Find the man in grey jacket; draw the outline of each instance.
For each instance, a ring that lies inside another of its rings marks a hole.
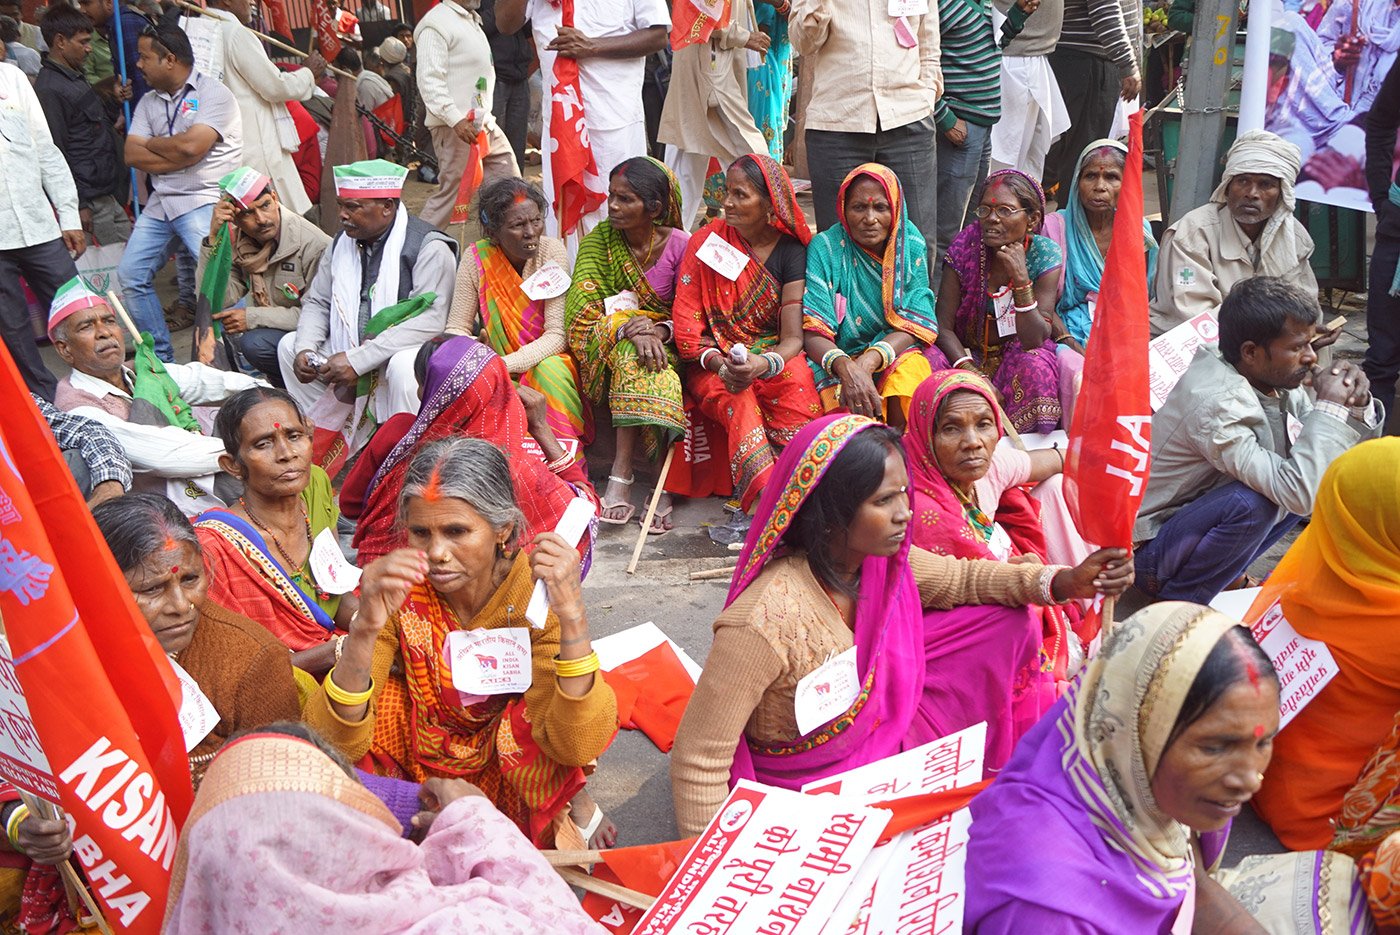
[[[1384,418],[1359,365],[1342,361],[1320,371],[1314,346],[1320,312],[1316,297],[1276,277],[1258,277],[1238,282],[1221,304],[1219,354],[1203,347],[1154,417],[1150,477],[1134,533],[1138,587],[1157,598],[1207,603],[1310,511],[1322,476],[1331,461],[1364,438],[1378,435]]]

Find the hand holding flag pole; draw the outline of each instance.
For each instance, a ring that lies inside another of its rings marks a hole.
[[[87,919],[79,918],[76,901],[81,901],[92,921],[103,935],[114,935],[87,887],[73,866],[70,857],[55,865],[62,880],[74,918],[81,925],[87,923]],[[61,808],[26,791],[20,790],[21,799],[32,815],[45,820],[67,821]]]

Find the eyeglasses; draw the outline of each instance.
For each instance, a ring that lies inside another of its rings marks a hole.
[[[1000,205],[993,207],[979,205],[974,210],[974,216],[981,220],[989,218],[994,211],[999,220],[1007,220],[1019,213],[1024,213],[1028,210],[1023,207],[1013,207],[1005,205]]]

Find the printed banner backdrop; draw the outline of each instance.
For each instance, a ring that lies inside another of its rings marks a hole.
[[[1274,0],[1266,74],[1245,74],[1246,95],[1265,85],[1265,128],[1295,143],[1302,150],[1303,163],[1296,194],[1301,199],[1368,211],[1372,209],[1364,178],[1366,118],[1382,82],[1400,50],[1400,6],[1392,0],[1289,0],[1281,6]]]

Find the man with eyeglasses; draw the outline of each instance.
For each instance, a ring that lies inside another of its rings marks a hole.
[[[241,166],[242,125],[239,107],[231,92],[216,80],[196,71],[190,41],[182,29],[170,22],[145,29],[139,38],[137,66],[153,90],[137,104],[125,146],[126,163],[149,174],[152,193],[133,230],[118,271],[129,310],[140,330],[151,333],[158,358],[173,361],[170,332],[153,285],[155,275],[168,261],[172,244],[178,239],[195,257],[210,226],[215,204],[221,199],[219,180]]]
[[[331,239],[318,227],[283,206],[270,178],[245,165],[218,182],[224,197],[214,208],[209,234],[200,247],[198,280],[203,281],[204,270],[217,245],[218,232],[228,223],[232,246],[232,270],[225,294],[214,319],[230,334],[247,360],[277,386],[284,386],[276,350],[283,336],[296,329],[303,295],[316,273]]]

